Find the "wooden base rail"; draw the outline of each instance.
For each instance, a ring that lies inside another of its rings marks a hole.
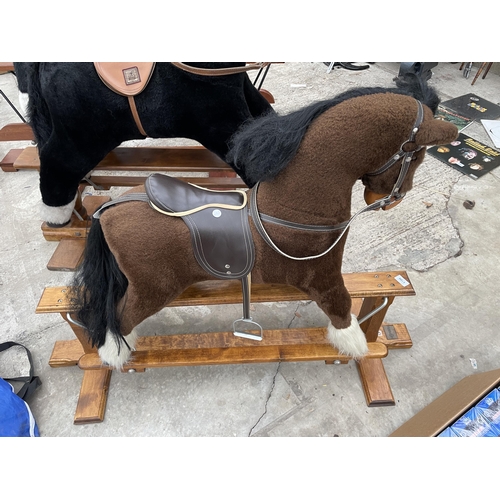
[[[112,151],[98,164],[94,170],[143,171],[170,171],[183,172],[232,171],[230,166],[213,153],[201,146],[172,146],[168,147],[119,147]],[[29,146],[23,149],[12,150],[12,161],[9,168],[2,167],[5,171],[32,170],[39,170],[40,164],[37,147]],[[69,163],[72,158],[68,158]]]
[[[262,341],[258,342],[234,336],[230,331],[210,333],[160,335],[140,337],[130,361],[122,370],[128,372],[141,372],[148,368],[183,366],[296,361],[324,361],[328,364],[347,364],[352,358],[341,354],[326,341],[326,327],[264,330]],[[412,347],[412,342],[404,323],[388,324],[383,322],[388,308],[396,297],[413,296],[415,292],[405,271],[344,274],[344,280],[353,300],[352,312],[362,318],[388,300],[385,306],[361,325],[368,341],[369,353],[365,358],[356,362],[368,407],[393,406],[395,402],[382,361],[391,349]],[[83,329],[68,319],[68,313],[72,312],[71,304],[67,301],[69,287],[52,287],[44,289],[35,313],[59,313],[66,321],[76,336],[75,340],[56,342],[49,363],[50,367],[59,368],[77,365],[84,373],[74,420],[75,424],[103,422],[112,370],[102,365],[96,349],[91,347]],[[233,304],[242,302],[241,287],[237,281],[208,281],[193,285],[171,303],[169,307]],[[290,286],[252,284],[252,303],[285,301],[310,300],[305,294]]]

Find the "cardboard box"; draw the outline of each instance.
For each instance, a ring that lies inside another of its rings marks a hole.
[[[500,385],[500,369],[474,374],[463,379],[393,432],[389,437],[435,437],[449,427],[475,405],[485,398],[494,389]]]

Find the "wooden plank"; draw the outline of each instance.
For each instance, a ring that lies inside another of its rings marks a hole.
[[[18,170],[13,166],[15,161],[21,153],[22,153],[23,149],[11,149],[5,156],[0,163],[0,166],[3,171],[8,172],[14,172]]]
[[[150,171],[160,170],[165,171],[194,172],[204,172],[212,170],[232,170],[230,166],[213,153],[201,146],[174,146],[170,147],[120,147],[110,152],[93,170]],[[40,163],[37,147],[27,147],[15,162],[16,169],[40,169]]]
[[[12,62],[0,62],[0,74],[2,73],[13,72],[14,70],[14,66]]]
[[[6,125],[0,129],[0,141],[4,142],[23,141],[34,141],[35,139],[32,128],[26,123],[21,122]]]
[[[402,270],[397,270],[393,271],[385,271],[382,273],[373,272],[359,273],[353,273],[343,274],[344,282],[346,287],[350,292],[352,297],[384,297],[411,296],[415,295],[415,291],[413,287],[406,271]],[[351,294],[357,289],[361,292],[355,295]]]
[[[74,419],[74,425],[84,424],[103,422],[112,370],[106,369],[98,369],[100,370],[84,371],[82,384]]]
[[[133,369],[156,368],[164,367],[253,363],[276,362],[292,362],[341,360],[349,362],[350,357],[339,354],[335,348],[328,344],[297,344],[263,345],[254,341],[254,344],[240,347],[200,347],[181,349],[162,349],[154,346],[152,350],[137,350],[133,352],[129,363],[124,366],[124,370]],[[97,353],[91,353],[83,356],[79,361],[79,368],[86,370],[102,369],[102,363]],[[368,357],[381,358],[387,356],[387,350],[383,344],[370,343]],[[152,337],[148,339],[155,344],[158,337]],[[273,331],[264,331],[264,337],[271,333]],[[232,335],[232,331],[225,334]],[[322,332],[325,336],[325,328]]]
[[[210,189],[227,189],[248,188],[240,177],[224,177],[214,176],[211,174],[219,172],[211,172],[209,177],[187,177],[175,176],[180,180]],[[148,176],[144,175],[128,176],[118,176],[92,175],[88,179],[100,189],[107,190],[114,186],[125,187],[132,187],[144,184]],[[84,180],[82,184],[86,184]],[[231,172],[227,172],[229,175]]]
[[[63,239],[82,238],[86,238],[91,222],[90,220],[80,220],[74,215],[72,214],[71,223],[64,227],[60,228],[52,228],[44,222],[41,226],[43,237],[48,241],[59,241]]]
[[[80,342],[78,338],[68,341],[56,341],[49,361],[49,366],[55,368],[73,366],[77,365],[79,360],[85,352]]]
[[[364,391],[367,404],[370,407],[394,406],[395,402],[387,376],[381,359],[371,358],[366,357],[356,362],[356,363]]]
[[[17,170],[24,169],[28,169],[39,170],[40,166],[40,163],[38,155],[37,148],[33,146],[25,148],[18,157],[14,165]]]
[[[87,195],[83,197],[82,202],[83,205],[87,211],[89,217],[93,215],[95,211],[99,208],[105,203],[111,200],[111,197],[107,196],[93,195]]]
[[[182,294],[169,304],[169,307],[205,305],[218,305],[242,302],[241,286],[237,280],[213,280],[194,284],[186,290]],[[286,301],[309,300],[307,295],[293,287],[287,285],[271,284],[258,284],[252,283],[252,303]],[[369,297],[379,293],[380,278],[374,279],[372,273],[349,273],[343,275],[345,284],[352,298]],[[73,310],[67,300],[68,287],[47,287],[43,292],[36,309],[36,313],[66,312]],[[415,293],[411,286],[399,289],[385,286],[385,293],[392,296],[399,296],[414,295]],[[405,271],[395,271],[391,276],[400,274],[406,276]],[[393,278],[385,278],[386,281]]]
[[[407,328],[405,324],[401,323],[394,324],[382,323],[382,326],[379,332],[377,341],[385,344],[388,349],[404,349],[411,348],[413,344]]]
[[[149,351],[155,349],[182,349],[205,348],[223,349],[227,348],[240,347],[278,346],[289,345],[330,345],[327,339],[326,328],[322,327],[306,328],[287,329],[265,330],[265,334],[260,342],[236,336],[232,332],[218,332],[206,333],[162,335],[157,332],[153,335],[144,337],[139,337],[136,345],[136,349],[142,351]]]
[[[65,271],[69,272],[73,271],[77,268],[83,257],[83,253],[85,249],[86,241],[82,238],[78,238],[74,239],[64,239],[59,242],[55,251],[47,264],[47,269],[54,271]]]

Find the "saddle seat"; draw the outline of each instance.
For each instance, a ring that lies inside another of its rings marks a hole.
[[[190,184],[164,174],[152,174],[146,181],[145,186],[147,197],[152,208],[167,216],[181,217],[189,228],[195,257],[202,268],[219,279],[242,279],[251,272],[255,261],[255,250],[250,228],[246,193],[242,191],[213,191]]]
[[[103,82],[107,86],[112,90],[121,95],[128,96],[136,96],[144,90],[149,82],[155,67],[156,62],[94,62],[95,69]]]

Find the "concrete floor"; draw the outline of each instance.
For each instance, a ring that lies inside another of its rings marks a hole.
[[[32,352],[35,372],[44,383],[29,402],[42,436],[222,436],[322,436],[386,436],[467,375],[500,368],[499,314],[500,220],[497,206],[500,192],[500,169],[474,181],[428,155],[416,174],[415,187],[401,205],[387,213],[366,214],[353,225],[345,253],[344,272],[406,269],[418,295],[394,300],[386,320],[406,323],[413,341],[412,349],[392,350],[383,362],[396,400],[395,407],[367,408],[355,363],[340,366],[326,365],[322,362],[186,367],[148,370],[144,373],[113,373],[104,422],[79,426],[72,424],[83,373],[77,367],[54,369],[47,365],[55,341],[75,338],[64,320],[58,315],[36,315],[34,311],[44,287],[68,284],[71,273],[48,271],[46,266],[57,245],[44,239],[40,229],[38,177],[37,171],[0,172],[0,342],[10,340],[25,344]],[[305,62],[272,66],[264,86],[276,97],[275,110],[285,113],[355,86],[391,86],[400,63],[377,63],[360,73],[337,68],[327,75],[325,64]],[[225,330],[241,312],[240,306],[166,309],[140,326],[143,334],[167,333],[170,324],[180,333]],[[432,82],[444,100],[471,92],[498,104],[500,93],[500,76],[493,71],[471,87],[472,77],[465,79],[457,64],[441,63],[433,69]],[[255,317],[267,328],[327,325],[327,319],[311,301],[255,305]],[[26,370],[22,351],[0,354],[0,376],[6,377]],[[17,105],[17,89],[13,75],[0,75],[0,87]],[[5,101],[0,98],[0,126],[19,120]],[[466,133],[493,147],[481,124],[472,124]],[[30,143],[0,143],[0,158],[14,147],[24,147]],[[191,143],[187,141],[145,141],[135,141],[136,145]],[[355,208],[363,204],[359,189],[354,189]],[[467,210],[463,205],[465,200],[476,201],[473,210]],[[113,188],[112,197],[121,190]]]

